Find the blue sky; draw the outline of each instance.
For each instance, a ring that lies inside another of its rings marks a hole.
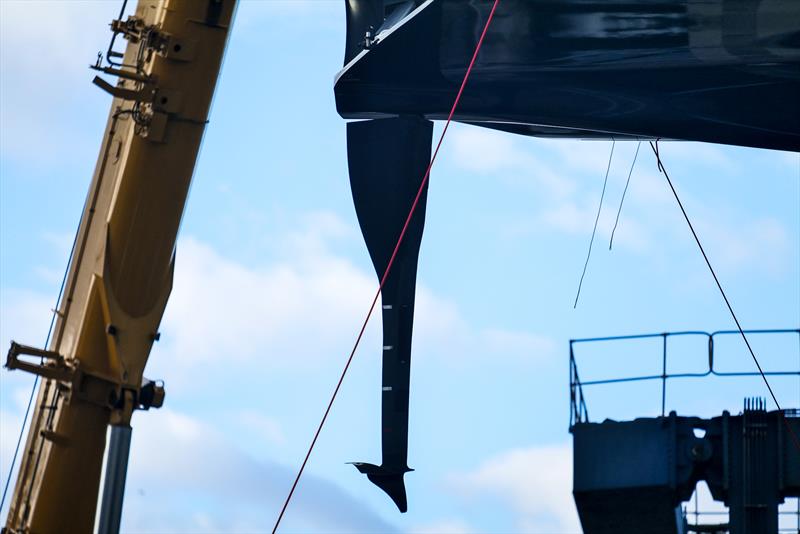
[[[600,194],[610,142],[533,140],[454,124],[432,174],[420,266],[411,396],[409,514],[400,515],[389,500],[345,461],[380,461],[380,323],[373,320],[285,519],[285,532],[517,532],[570,533],[580,531],[571,498],[571,451],[568,430],[568,339],[580,337],[678,330],[718,330],[734,326],[647,146],[642,146],[612,251],[608,251],[608,238],[636,144],[617,143],[597,239],[577,310],[572,307]],[[164,409],[134,415],[134,438],[123,523],[126,532],[269,532],[342,367],[377,284],[358,229],[347,180],[344,121],[335,113],[332,84],[343,57],[344,15],[342,1],[244,1],[239,8],[178,243],[175,288],[146,375],[166,381],[167,397]],[[0,340],[42,345],[98,150],[110,99],[92,84],[88,65],[108,41],[107,23],[117,15],[118,2],[1,2],[0,9]],[[797,154],[691,143],[662,143],[662,156],[742,322],[748,329],[800,326],[800,162]],[[667,403],[684,415],[716,416],[724,409],[739,411],[743,396],[767,395],[762,383],[746,381],[674,384]],[[6,474],[33,377],[0,371],[0,469]],[[593,419],[655,415],[660,409],[660,390],[653,385],[595,392],[589,400]],[[620,375],[659,366],[658,347],[643,345],[615,352],[584,353],[583,377]],[[758,341],[759,355],[770,368],[797,368],[800,351],[796,339]],[[800,384],[795,380],[775,380],[776,393],[785,406],[799,406]],[[726,344],[726,366],[751,371],[752,363],[737,343]],[[680,365],[694,366],[705,358],[700,346],[681,344]]]

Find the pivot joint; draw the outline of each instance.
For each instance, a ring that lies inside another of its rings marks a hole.
[[[69,360],[57,352],[29,346],[12,341],[7,356],[5,367],[10,370],[22,370],[44,378],[57,381],[59,387],[68,398],[73,396],[81,400],[107,408],[112,411],[112,424],[129,423],[133,410],[146,410],[163,407],[165,392],[163,381],[154,381],[144,378],[141,386],[137,389],[111,381],[107,378],[80,368],[78,360]],[[41,358],[41,363],[32,362],[20,357],[29,356]]]

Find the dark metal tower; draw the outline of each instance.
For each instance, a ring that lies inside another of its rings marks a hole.
[[[571,343],[653,337],[667,338],[674,335],[707,335],[709,339],[708,370],[704,373],[666,374],[667,351],[663,350],[664,372],[660,375],[587,382],[579,381],[573,350],[571,354],[572,431],[574,442],[574,497],[585,534],[632,532],[655,534],[682,534],[688,532],[726,532],[732,534],[769,534],[779,532],[779,506],[788,497],[800,497],[800,452],[795,441],[800,434],[800,410],[767,411],[765,401],[746,398],[743,411],[735,416],[726,411],[720,416],[708,418],[678,416],[674,411],[666,415],[619,422],[607,419],[601,423],[589,422],[583,391],[583,386],[656,379],[661,379],[665,399],[667,379],[711,376],[746,376],[754,373],[725,373],[714,370],[714,337],[724,333],[706,334],[694,332],[593,340],[576,340]],[[699,481],[706,482],[713,498],[728,507],[728,523],[688,525],[680,504],[690,499]],[[797,376],[800,372],[771,372],[770,375]],[[773,332],[800,334],[799,329]]]

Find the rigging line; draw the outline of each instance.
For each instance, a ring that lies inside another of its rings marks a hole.
[[[779,411],[796,448],[800,451],[800,440],[786,418],[780,404],[740,323],[708,257],[694,228],[660,157],[658,139],[654,142],[648,142],[655,155],[659,172],[663,173],[683,215],[698,247],[731,315],[744,342],[768,390],[771,397]]]
[[[276,533],[322,429],[326,421],[332,406],[362,338],[383,287],[386,281],[426,185],[429,179],[432,168],[459,103],[482,45],[500,0],[494,0],[493,4],[457,94],[438,142],[402,229],[379,285],[340,377],[299,470],[271,533]]]
[[[18,454],[27,421],[29,416],[30,410],[35,394],[37,385],[38,385],[39,376],[36,374],[27,405],[16,445],[3,490],[2,499],[0,499],[0,510],[2,510],[4,505],[11,477]]]
[[[632,173],[637,159],[641,144],[639,140],[636,150],[632,164],[630,168],[625,187],[622,196],[616,217],[615,222],[611,235],[609,245],[609,250],[612,250],[613,242],[616,230],[618,226],[621,213],[623,205],[626,195],[631,179]]]
[[[39,375],[36,374],[32,387],[24,415],[20,431],[4,486],[2,497],[0,500],[0,510],[2,510],[7,494],[11,478],[18,454],[21,442],[28,419],[33,400],[35,396],[36,390],[39,380]],[[56,302],[56,306],[53,312],[44,345],[45,349],[49,345],[55,322],[68,275],[70,266],[75,250],[79,230],[76,230],[75,235],[63,277]]]
[[[123,113],[118,110],[112,117],[111,128],[108,133],[100,169],[97,174],[98,181],[93,190],[91,189],[85,200],[80,221],[76,230],[65,274],[59,294],[57,308],[64,297],[63,293],[69,270],[73,261],[81,262],[88,242],[88,229],[84,236],[78,249],[77,243],[83,221],[83,215],[89,207],[85,228],[87,229],[91,226],[102,183],[102,178],[116,131],[117,118]],[[21,524],[25,521],[30,509],[30,501],[34,487],[35,479],[44,448],[44,440],[41,439],[30,476],[30,482],[25,503],[25,517],[21,520]],[[41,409],[47,409],[47,415],[44,425],[47,430],[52,430],[52,424],[61,393],[60,389],[56,388],[51,402],[46,407],[42,404]],[[70,305],[76,286],[73,282],[67,292],[64,313],[64,317],[70,313]],[[63,326],[58,332],[55,341],[55,346],[59,346],[64,332]],[[48,389],[52,381],[47,381],[42,398],[46,400],[48,393]],[[48,332],[48,340],[45,345],[49,344],[50,332]],[[77,250],[78,258],[74,257]]]
[[[84,213],[90,201],[90,196],[87,195],[81,213],[81,218],[76,229],[73,240],[64,274],[62,278],[61,284],[51,320],[45,342],[44,347],[47,348],[50,343],[57,314],[63,298],[70,267],[75,257],[76,248]],[[40,376],[36,375],[28,402],[12,460],[6,480],[2,496],[0,499],[0,510],[2,510],[5,500],[11,477],[21,443],[22,436],[29,416],[32,403]],[[118,114],[115,113],[111,131],[109,133],[105,152],[103,166],[105,164],[115,131],[114,127]],[[53,418],[53,410],[50,410],[48,414],[48,426]],[[56,344],[60,343],[60,338],[56,340]],[[37,467],[34,467],[34,477]],[[33,481],[31,481],[31,492],[32,490]],[[38,467],[39,456],[36,463]],[[71,299],[68,295],[67,302]],[[38,453],[41,453],[41,445]],[[96,194],[94,199],[96,201]],[[54,402],[57,398],[56,395]],[[81,256],[83,251],[81,250]]]
[[[614,151],[615,143],[615,139],[612,138],[612,145],[609,157],[607,169],[605,175],[601,196],[595,221],[583,270],[580,279],[574,303],[573,310],[577,307],[584,279],[588,266],[597,229],[601,212],[604,197],[606,190],[607,182]]]

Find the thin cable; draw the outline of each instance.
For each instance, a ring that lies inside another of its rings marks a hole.
[[[73,261],[80,232],[80,225],[89,201],[88,195],[81,211],[81,218],[76,229],[68,258],[67,265],[64,272],[55,306],[44,345],[45,349],[49,345],[58,312],[63,298],[70,267]],[[0,510],[2,510],[7,493],[11,477],[18,453],[25,427],[29,416],[30,410],[39,380],[39,376],[36,375],[28,402],[12,460],[4,487],[2,498],[0,500]],[[107,145],[104,161],[104,166],[108,155],[108,151],[115,131],[113,125]],[[52,417],[52,409],[48,415]],[[117,123],[115,114],[115,120],[113,124]]]
[[[598,225],[607,184],[608,177],[613,156],[615,144],[615,141],[612,137],[612,145],[604,180],[601,196],[595,221],[592,234],[590,241],[586,259],[580,279],[573,307],[575,310],[579,299],[585,275],[587,270]]]
[[[621,212],[628,188],[630,183],[633,170],[637,159],[641,144],[639,140],[636,150],[634,158],[631,166],[629,172],[624,190],[622,196],[616,217],[615,222],[611,235],[609,245],[609,250],[612,250],[613,242],[616,230],[619,223]]]
[[[412,205],[380,283],[344,368],[311,443],[271,533],[276,533],[318,438],[362,338],[376,304],[396,257],[429,178],[431,170],[448,129],[459,103],[475,62],[500,0],[494,0],[494,2],[458,92],[452,106],[443,130]]]
[[[6,479],[2,496],[0,503],[0,510],[2,510],[4,505],[11,478],[24,432],[25,426],[26,426],[32,403],[38,383],[39,376],[36,375],[29,398],[18,438],[12,459]]]
[[[785,416],[778,400],[759,362],[720,282],[716,274],[682,203],[664,166],[661,160],[658,147],[658,139],[655,143],[649,142],[656,158],[659,172],[663,173],[676,200],[698,247],[708,267],[742,338],[768,390],[770,395],[782,417],[798,451],[800,451],[800,441]]]
[[[77,258],[75,257],[76,247],[84,214],[89,212],[84,226],[89,229],[92,223],[106,165],[116,130],[117,118],[129,110],[117,110],[112,116],[112,120],[101,162],[100,168],[97,173],[98,181],[91,190],[84,203],[81,219],[75,234],[67,266],[60,291],[56,309],[60,307],[64,289],[70,266],[73,262],[81,263],[88,240],[88,231],[84,235],[79,249]],[[25,503],[24,516],[21,520],[22,524],[27,519],[27,515],[30,509],[30,501],[34,486],[36,476],[44,447],[44,440],[40,439],[34,467],[30,474],[30,482]],[[43,405],[39,408],[47,411],[47,417],[45,423],[46,430],[51,430],[56,409],[62,392],[57,388],[48,407]],[[73,283],[67,293],[63,316],[66,317],[69,313],[72,297],[76,287]],[[56,347],[60,345],[64,329],[60,328],[54,343]],[[52,381],[47,381],[42,395],[46,399],[48,395],[48,389]],[[51,319],[51,326],[45,346],[49,345],[49,341],[52,330],[53,322]],[[130,110],[135,112],[131,115],[136,121],[135,110]]]
[[[24,432],[28,419],[33,400],[35,396],[36,390],[39,380],[39,375],[36,375],[33,384],[27,405],[12,459],[4,486],[2,497],[0,500],[0,510],[2,510],[4,505],[11,478],[18,454]],[[56,318],[65,286],[69,271],[69,267],[74,253],[78,232],[76,231],[66,268],[63,276],[56,303],[49,327],[44,346],[46,348],[49,344],[55,323]]]

